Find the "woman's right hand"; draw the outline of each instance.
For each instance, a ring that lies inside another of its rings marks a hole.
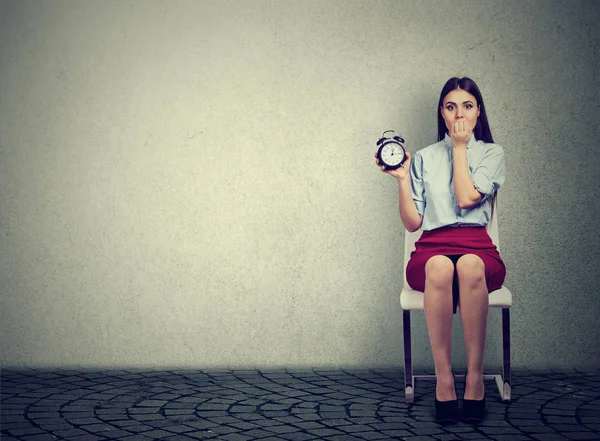
[[[377,157],[377,152],[375,152],[374,157],[375,157],[377,166],[381,169],[381,171],[390,175],[394,177],[399,180],[403,180],[411,178],[409,172],[411,157],[409,152],[406,152],[406,159],[402,165],[398,168],[394,170],[386,170],[384,165],[382,165]]]

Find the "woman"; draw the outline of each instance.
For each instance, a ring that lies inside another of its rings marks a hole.
[[[496,192],[503,183],[505,175],[503,148],[493,143],[481,93],[473,80],[465,77],[449,79],[441,91],[438,107],[438,142],[419,151],[411,158],[409,152],[403,166],[395,170],[381,169],[398,180],[400,216],[406,229],[411,232],[421,228],[423,232],[409,261],[406,272],[407,282],[414,289],[424,292],[424,309],[433,355],[437,383],[435,402],[437,418],[440,423],[456,422],[458,405],[451,362],[451,340],[452,318],[458,302],[463,327],[467,362],[463,411],[466,420],[472,422],[482,421],[485,409],[483,363],[488,311],[488,293],[501,287],[505,276],[505,266],[485,227],[491,218]]]

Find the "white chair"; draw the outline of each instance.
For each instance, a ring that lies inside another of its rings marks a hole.
[[[410,314],[411,310],[424,310],[424,293],[412,289],[406,282],[406,269],[411,253],[415,248],[415,243],[423,231],[418,230],[412,233],[406,231],[405,237],[404,266],[405,282],[400,296],[401,306],[403,310],[404,354],[405,394],[406,404],[414,402],[415,380],[435,380],[435,375],[414,375],[412,366],[411,343],[411,329]],[[500,289],[494,291],[489,294],[489,306],[495,308],[502,308],[502,331],[503,365],[502,374],[492,375],[484,375],[484,380],[495,380],[502,401],[509,402],[511,398],[510,373],[510,308],[512,304],[512,293],[503,285]],[[499,243],[496,210],[491,221],[487,227],[488,233],[499,250]],[[456,379],[464,379],[464,375],[456,375]]]

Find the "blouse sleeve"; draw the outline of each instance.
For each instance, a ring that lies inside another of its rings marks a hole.
[[[492,143],[477,168],[473,171],[472,176],[473,184],[478,191],[483,194],[482,202],[484,201],[496,192],[504,182],[505,178],[505,165],[503,148],[499,145]]]
[[[426,203],[423,178],[423,163],[422,156],[417,152],[412,159],[410,167],[411,189],[412,193],[412,197],[415,203],[418,213],[423,216],[425,209]]]

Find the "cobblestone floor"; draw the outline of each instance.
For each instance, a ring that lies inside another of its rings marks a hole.
[[[512,403],[501,403],[493,382],[486,383],[488,411],[485,422],[475,427],[464,423],[441,427],[434,422],[434,382],[417,382],[415,404],[405,405],[402,372],[389,370],[230,370],[217,371],[53,370],[20,370],[4,369],[1,373],[1,440],[43,441],[59,439],[85,441],[106,440],[141,441],[157,439],[163,440],[284,441],[329,440],[335,441],[394,440],[428,441],[435,440],[600,440],[600,371],[587,373],[572,371],[545,373],[513,370]],[[457,394],[462,394],[462,383],[457,383]]]

